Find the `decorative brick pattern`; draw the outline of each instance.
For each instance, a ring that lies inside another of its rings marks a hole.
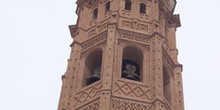
[[[122,26],[125,27],[132,29],[133,29],[133,22],[124,20],[122,20]]]
[[[136,30],[144,32],[148,32],[148,25],[145,24],[147,23],[137,23],[136,21],[132,21],[122,20],[122,26],[127,28]]]
[[[82,51],[83,51],[91,47],[104,41],[107,39],[107,33],[103,33],[105,34],[98,35],[98,36],[94,38],[89,40],[82,44]]]
[[[154,107],[158,107],[159,110],[171,110],[171,109],[168,105],[163,103],[160,101],[156,101],[155,103],[154,101],[154,105],[153,103]]]
[[[78,106],[84,103],[85,102],[91,101],[91,100],[99,97],[100,95],[100,90],[102,87],[102,83],[100,82],[98,83],[97,83],[94,85],[89,86],[85,88],[84,88],[75,95],[74,100],[74,107]]]
[[[78,16],[76,25],[69,25],[71,33],[74,42],[70,45],[72,49],[68,64],[67,70],[62,78],[63,80],[62,90],[58,109],[61,110],[184,110],[183,90],[182,79],[182,65],[178,63],[176,50],[176,28],[180,26],[180,22],[179,15],[175,15],[173,12],[176,4],[176,0],[91,0],[76,0],[77,7],[76,12]],[[137,81],[121,78],[121,72],[124,68],[123,61],[125,59],[135,62],[139,66],[138,71],[141,80]],[[85,86],[85,78],[89,75],[83,73],[95,74],[96,67],[101,64],[102,79],[89,85]],[[166,85],[164,80],[166,76],[169,76],[169,85]],[[166,73],[164,76],[162,72]]]
[[[163,53],[162,51],[163,56],[163,59],[168,63],[171,68],[172,68],[176,65],[175,64],[168,54],[164,48],[163,47]]]
[[[146,104],[132,101],[117,99],[112,99],[112,110],[152,110],[152,105],[150,104]]]
[[[130,41],[135,41],[145,43],[149,43],[150,41],[150,37],[145,35],[136,35],[132,34],[128,33],[130,34],[123,32],[118,32],[118,37],[125,39],[132,40]]]
[[[92,28],[92,30],[88,32],[88,36],[89,38],[97,34],[96,29],[95,27],[93,30]]]
[[[81,107],[83,108],[75,109],[78,110],[99,110],[100,108],[100,101],[99,100],[95,101],[93,103],[89,104],[86,104],[88,105]]]
[[[113,91],[114,95],[119,96],[124,96],[141,100],[145,99],[143,100],[149,102],[152,100],[151,97],[150,92],[150,88],[148,86],[142,85],[136,83],[128,82],[120,80],[114,83],[114,87]]]
[[[118,39],[118,45],[119,45],[123,43],[130,43],[134,44],[135,42],[130,41],[122,39]],[[150,47],[151,46],[147,45],[141,43],[137,43],[140,45],[145,49],[148,51],[150,51]]]
[[[99,0],[85,0],[85,1],[87,5],[87,6],[91,6],[98,3]]]

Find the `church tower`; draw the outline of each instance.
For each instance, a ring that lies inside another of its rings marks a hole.
[[[179,15],[175,15],[173,14],[177,0],[77,0],[77,9],[76,11],[78,18],[76,25],[70,25],[69,27],[71,35],[74,40],[70,46],[71,50],[70,58],[68,60],[68,66],[66,71],[62,78],[63,83],[59,103],[58,110],[184,110],[182,79],[181,73],[182,71],[182,65],[178,63],[177,57],[178,51],[176,47],[176,35],[175,37],[176,28],[181,26],[180,25]]]

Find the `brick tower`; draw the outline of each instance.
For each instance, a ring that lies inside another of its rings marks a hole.
[[[176,0],[77,0],[77,8],[76,12],[78,16],[77,24],[69,26],[70,32],[74,42],[70,45],[72,49],[68,63],[67,71],[62,77],[63,84],[59,103],[58,110],[184,110],[182,79],[181,73],[182,71],[182,65],[178,63],[177,58],[178,51],[176,47],[176,38],[175,34],[176,28],[180,26],[179,15],[173,15],[176,3]]]

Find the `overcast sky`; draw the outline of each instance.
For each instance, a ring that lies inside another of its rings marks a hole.
[[[67,63],[70,53],[70,45],[72,41],[69,31],[68,25],[75,24],[77,17],[75,13],[76,8],[75,1],[77,0],[0,0],[0,84],[0,110],[56,110],[58,105],[59,98],[61,87],[61,76],[66,71]],[[183,64],[183,78],[185,105],[185,110],[220,110],[219,102],[220,102],[220,51],[220,26],[220,15],[218,11],[220,11],[220,0],[177,0],[178,3],[175,12],[176,14],[180,14],[182,27],[177,29],[177,44],[179,51],[179,62]]]

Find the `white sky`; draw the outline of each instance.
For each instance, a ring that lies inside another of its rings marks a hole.
[[[75,4],[75,0],[0,0],[0,84],[0,110],[56,110],[58,105],[59,98],[61,87],[61,76],[66,71],[67,63],[70,53],[70,45],[72,41],[69,31],[68,25],[75,24],[77,17],[75,13],[76,6]],[[220,103],[220,73],[218,69],[220,69],[220,41],[219,35],[220,29],[220,15],[218,11],[220,11],[220,0],[177,0],[178,2],[175,13],[180,14],[182,26],[177,31],[177,44],[179,51],[179,62],[184,65],[183,72],[184,93],[186,110],[220,110],[219,101]]]

